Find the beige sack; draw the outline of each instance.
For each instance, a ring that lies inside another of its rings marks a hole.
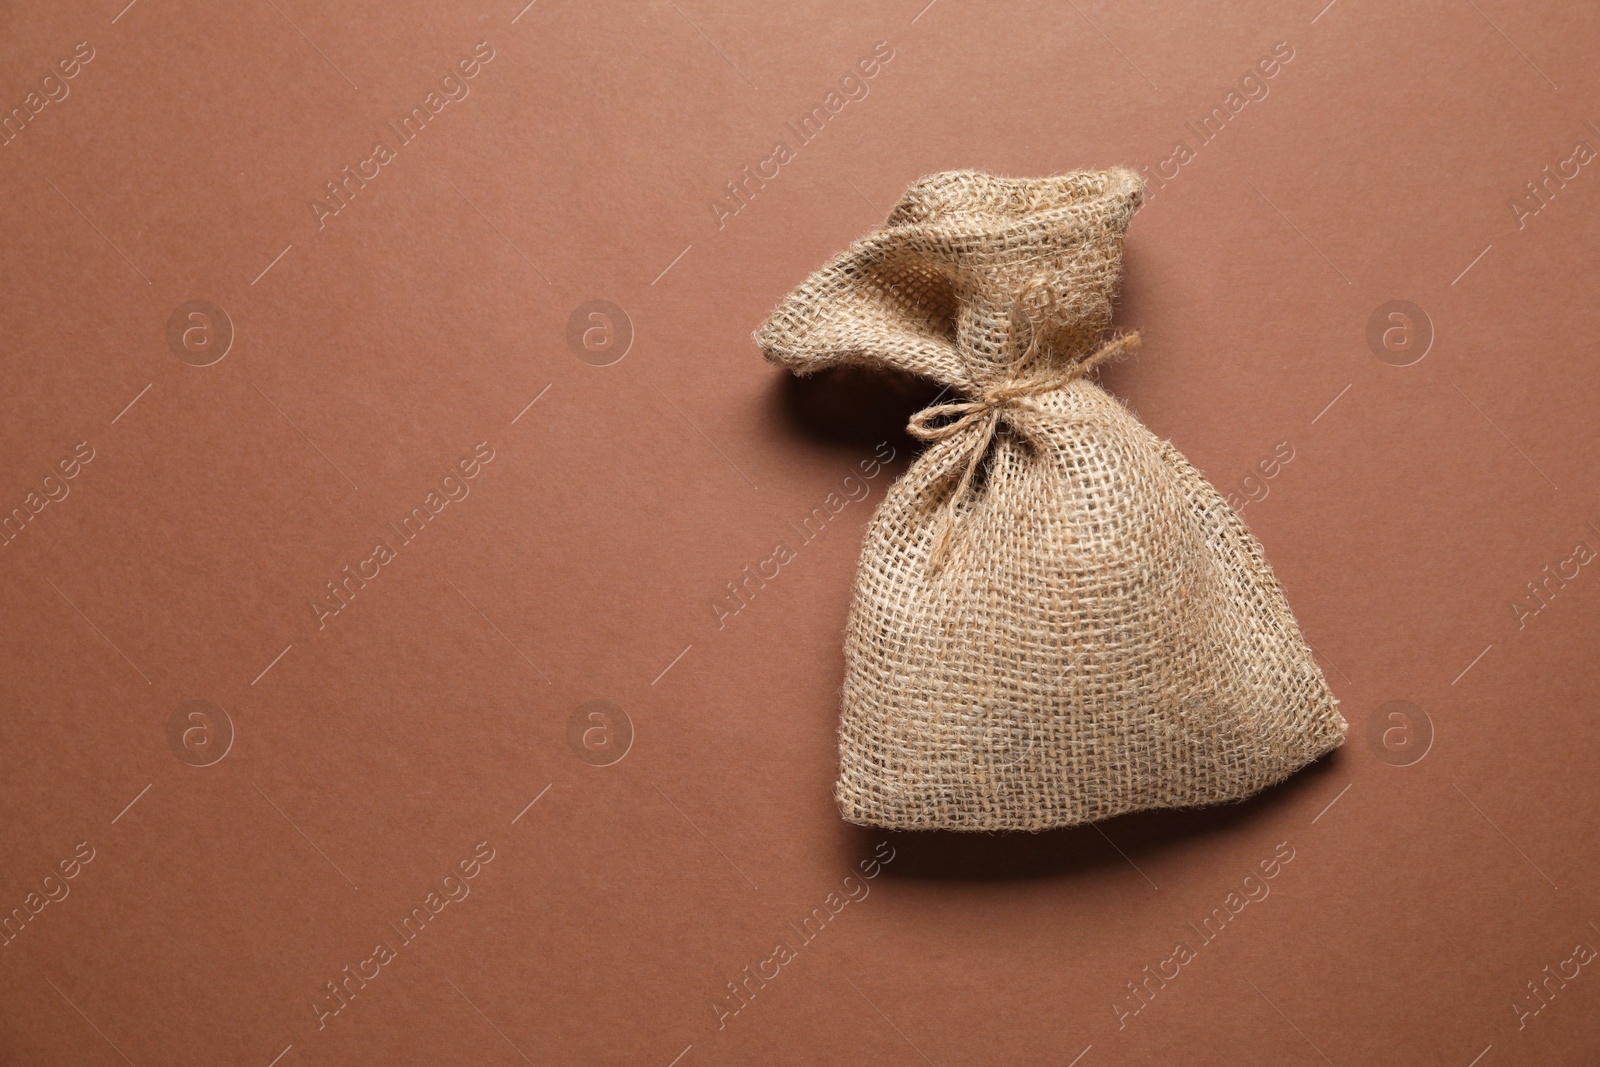
[[[1235,801],[1276,782],[1342,743],[1346,725],[1257,543],[1208,480],[1084,374],[1137,341],[1136,335],[1100,343],[1110,321],[1126,226],[1143,197],[1139,177],[1126,169],[1033,180],[1004,179],[975,172],[938,173],[913,185],[880,228],[828,263],[787,298],[755,336],[769,360],[802,375],[842,363],[887,366],[935,379],[952,395],[913,418],[910,431],[931,444],[887,493],[866,532],[846,638],[837,802],[850,822],[896,829],[1037,830],[1091,821],[1134,810]]]

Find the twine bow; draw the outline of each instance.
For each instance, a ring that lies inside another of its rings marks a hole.
[[[1053,373],[1026,377],[1018,373],[1035,355],[1035,345],[1030,344],[1027,352],[1015,364],[1012,375],[1005,380],[982,387],[973,398],[931,406],[914,414],[908,422],[907,432],[923,442],[937,442],[977,429],[966,447],[967,461],[962,475],[944,510],[929,558],[930,567],[937,572],[947,555],[960,505],[966,499],[977,472],[997,432],[1006,407],[1016,407],[1044,413],[1032,397],[1063,388],[1105,362],[1117,358],[1140,342],[1137,330],[1115,336],[1086,357],[1073,361]],[[948,417],[951,421],[934,423]]]

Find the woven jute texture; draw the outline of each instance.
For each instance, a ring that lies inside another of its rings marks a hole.
[[[837,802],[849,822],[896,829],[1042,830],[1149,808],[1203,805],[1242,798],[1282,779],[1342,743],[1346,724],[1255,539],[1206,478],[1085,375],[1137,341],[1134,335],[1106,339],[1127,226],[1143,195],[1139,177],[1121,168],[1024,181],[965,171],[932,175],[914,184],[879,228],[830,261],[783,301],[755,337],[769,360],[802,375],[839,364],[888,365],[946,385],[947,401],[917,414],[909,429],[929,446],[887,493],[866,533],[846,635]]]

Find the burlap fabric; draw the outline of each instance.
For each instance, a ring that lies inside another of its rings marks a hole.
[[[909,429],[930,444],[878,507],[865,537],[846,636],[837,801],[849,822],[900,829],[1041,830],[1157,807],[1202,805],[1244,798],[1341,744],[1346,725],[1257,543],[1205,477],[1084,374],[1134,342],[1131,336],[1100,343],[1110,322],[1126,227],[1143,194],[1135,173],[1114,169],[1028,181],[962,171],[933,175],[914,184],[881,227],[834,258],[785,299],[755,337],[770,360],[802,375],[838,364],[887,365],[947,385],[949,401],[918,414]]]

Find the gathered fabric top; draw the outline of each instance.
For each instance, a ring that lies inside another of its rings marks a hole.
[[[925,376],[975,397],[985,389],[1014,379],[1025,356],[1032,369],[1048,376],[1090,356],[1109,325],[1127,225],[1144,197],[1142,181],[1131,169],[1117,168],[1042,179],[1010,179],[972,171],[943,172],[921,179],[908,189],[884,224],[820,268],[782,302],[755,336],[768,360],[803,375],[837,364],[883,365]]]

